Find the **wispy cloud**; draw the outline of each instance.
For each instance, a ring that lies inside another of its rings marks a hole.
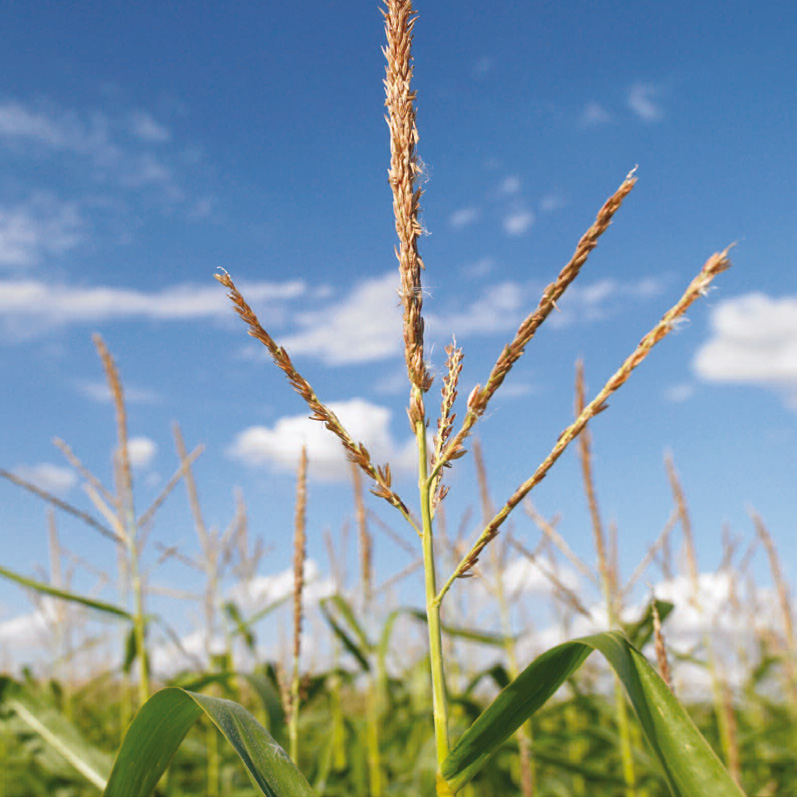
[[[171,166],[167,162],[161,147],[172,139],[171,131],[147,112],[142,110],[112,115],[99,110],[83,111],[62,108],[52,103],[25,104],[18,101],[0,102],[0,144],[19,155],[33,157],[54,154],[62,158],[69,155],[87,162],[90,168],[82,170],[89,179],[102,185],[113,184],[135,190],[154,187],[161,188],[170,202],[181,201],[184,197]]]
[[[628,298],[643,300],[658,296],[662,289],[661,281],[651,276],[631,282],[607,278],[590,283],[572,285],[558,304],[560,312],[552,314],[548,321],[551,327],[559,328],[578,323],[590,323],[602,320],[617,311]]]
[[[504,230],[508,235],[517,236],[525,234],[530,229],[534,222],[535,218],[533,211],[525,209],[517,209],[506,214],[503,220],[503,226]]]
[[[580,115],[579,120],[580,124],[585,127],[591,127],[609,123],[612,119],[611,115],[603,106],[596,102],[589,102],[584,107]]]
[[[706,381],[722,383],[750,384],[777,390],[785,395],[788,404],[792,406],[797,399],[797,296],[771,297],[758,292],[746,294],[720,302],[712,311],[710,320],[711,336],[699,349],[693,362],[693,368],[698,377]]]
[[[681,403],[686,401],[694,395],[695,389],[694,385],[690,383],[681,383],[670,386],[664,391],[664,398],[668,401],[676,403]]]
[[[77,391],[91,400],[99,403],[110,404],[113,398],[107,383],[103,381],[80,380],[74,383]],[[124,396],[126,404],[155,404],[160,403],[161,397],[156,391],[146,388],[131,385],[126,382],[124,386]]]
[[[635,115],[646,122],[655,122],[659,121],[663,118],[664,114],[663,108],[656,101],[661,93],[660,88],[650,83],[636,82],[629,88],[627,100],[628,105]]]
[[[327,481],[348,481],[350,477],[344,450],[339,440],[320,423],[309,419],[306,414],[282,417],[272,426],[252,426],[239,433],[227,451],[229,457],[250,466],[256,466],[268,463],[277,470],[291,472],[296,469],[301,446],[307,446],[310,473],[315,477]],[[364,443],[376,463],[389,462],[395,471],[411,469],[414,461],[413,441],[410,437],[403,445],[394,440],[390,431],[391,410],[359,398],[342,402],[332,402],[328,405],[355,440]]]
[[[139,138],[145,141],[157,143],[164,143],[170,141],[172,136],[171,132],[167,127],[156,120],[152,115],[145,111],[136,111],[131,116],[131,129],[133,134]]]
[[[494,59],[487,56],[481,56],[476,62],[472,68],[472,74],[475,79],[479,80],[484,78],[494,69]]]
[[[542,197],[539,203],[539,209],[543,212],[550,212],[564,208],[567,204],[567,200],[559,194],[555,193],[550,193]]]
[[[47,192],[38,192],[26,201],[12,205],[0,206],[0,266],[15,268],[35,266],[49,255],[59,255],[79,245],[83,235],[84,221],[75,203],[62,201]]]
[[[15,338],[31,337],[60,326],[101,321],[129,319],[150,319],[168,321],[230,316],[229,300],[217,285],[211,284],[200,286],[193,284],[175,285],[153,292],[103,286],[84,287],[30,280],[0,280],[0,321]],[[307,290],[301,280],[280,283],[260,282],[242,284],[242,290],[253,305],[267,303],[279,319],[281,312],[280,303],[301,296]]]
[[[65,495],[77,484],[77,477],[74,471],[69,468],[48,463],[40,463],[35,465],[20,465],[13,468],[13,472],[22,479],[33,484],[46,491],[58,495]]]
[[[479,219],[481,214],[478,208],[472,207],[466,207],[454,211],[449,217],[449,225],[457,229],[462,228],[470,225]]]
[[[503,179],[499,187],[499,192],[503,195],[514,195],[520,192],[521,188],[521,181],[519,176],[515,175],[509,175]]]
[[[522,317],[524,308],[528,306],[529,289],[514,281],[506,281],[488,287],[475,299],[454,311],[428,314],[428,323],[430,332],[439,338],[450,339],[452,335],[462,336],[500,332],[515,328]]]

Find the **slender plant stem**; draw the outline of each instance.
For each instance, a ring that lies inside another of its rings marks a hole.
[[[431,672],[433,692],[433,714],[438,767],[443,763],[450,751],[450,745],[448,727],[448,710],[445,684],[440,615],[440,603],[437,599],[431,505],[431,481],[428,477],[428,459],[425,424],[419,420],[415,426],[419,458],[419,486],[423,535],[422,543],[424,566],[426,609],[428,624]]]

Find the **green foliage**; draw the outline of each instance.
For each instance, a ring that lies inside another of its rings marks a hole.
[[[457,743],[442,766],[442,775],[456,791],[473,778],[504,741],[545,703],[571,674],[580,667],[592,650],[599,650],[611,665],[624,685],[647,739],[657,758],[672,793],[678,797],[701,794],[710,797],[741,793],[716,756],[668,688],[638,651],[619,633],[611,632],[584,638],[558,646],[541,655],[502,691]]]
[[[253,782],[265,797],[310,797],[314,794],[309,784],[269,733],[243,707],[230,701],[190,692],[174,687],[169,687],[157,693],[141,708],[128,730],[113,767],[102,797],[145,797],[153,791],[188,731],[203,713],[210,719],[237,753]]]

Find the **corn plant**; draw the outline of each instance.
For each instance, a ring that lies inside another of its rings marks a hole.
[[[466,452],[466,442],[508,374],[585,264],[637,181],[632,171],[605,203],[563,267],[498,356],[483,382],[469,394],[458,426],[455,412],[463,353],[454,343],[448,348],[435,435],[426,434],[433,418],[427,406],[433,377],[425,357],[422,271],[424,267],[418,245],[422,230],[419,220],[421,165],[415,148],[418,140],[411,48],[416,17],[411,0],[385,0],[386,60],[385,91],[390,143],[389,176],[397,236],[398,284],[403,316],[404,354],[409,385],[408,414],[417,445],[418,496],[414,503],[395,490],[389,464],[376,464],[365,446],[351,436],[342,423],[295,367],[287,351],[273,340],[226,271],[216,275],[251,335],[262,343],[311,412],[311,416],[339,439],[350,461],[371,484],[371,491],[394,508],[417,535],[423,561],[425,617],[427,630],[436,769],[435,792],[441,797],[461,793],[510,736],[517,732],[596,650],[614,670],[671,794],[715,797],[743,794],[663,679],[623,632],[616,630],[576,639],[548,650],[523,669],[512,667],[514,677],[459,738],[452,738],[441,610],[453,586],[472,574],[482,552],[500,534],[506,521],[596,415],[605,409],[607,401],[708,288],[714,278],[730,266],[727,249],[711,255],[678,300],[650,330],[589,402],[582,396],[575,420],[558,435],[549,454],[498,508],[487,512],[481,532],[449,572],[440,577],[441,562],[435,551],[436,517],[448,490],[443,477]],[[104,760],[90,769],[91,778],[107,797],[143,797],[153,792],[191,726],[204,715],[219,729],[241,760],[257,793],[277,797],[307,797],[316,793],[297,766],[262,725],[238,703],[169,686],[151,696],[130,724],[110,772]],[[298,751],[298,664],[292,682],[291,749]],[[67,751],[80,744],[60,727],[47,732]],[[24,712],[27,699],[15,684],[6,685],[10,701]],[[140,652],[146,648],[139,604],[132,616]],[[626,702],[619,691],[618,713],[625,714]],[[632,773],[624,781],[629,794],[634,790]],[[627,732],[623,738],[625,756],[630,742]],[[149,685],[142,681],[142,698]]]

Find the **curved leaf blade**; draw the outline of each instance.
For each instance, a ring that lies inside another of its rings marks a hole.
[[[117,616],[132,622],[133,618],[131,614],[122,608],[108,603],[57,588],[49,584],[37,581],[21,575],[4,567],[0,566],[0,575],[21,585],[41,593],[86,606],[101,612]]]
[[[319,607],[326,620],[333,632],[341,642],[344,647],[358,662],[364,671],[369,672],[371,668],[367,653],[349,636],[341,625],[333,616],[325,602],[319,602]]]
[[[189,692],[176,687],[169,687],[158,692],[144,704],[130,725],[116,759],[103,797],[146,797],[151,794],[191,726],[204,713],[216,726],[235,750],[261,794],[267,797],[316,797],[310,785],[269,733],[243,707],[231,701]]]
[[[461,738],[441,766],[441,774],[455,792],[472,779],[501,744],[527,719],[538,710],[595,649],[602,653],[619,677],[635,710],[645,736],[659,763],[672,793],[677,797],[742,797],[742,793],[684,709],[642,654],[619,632],[608,632],[568,642],[551,649],[533,661],[518,677],[503,690]]]
[[[41,701],[18,684],[6,679],[0,679],[0,697],[3,703],[14,711],[18,717],[50,747],[58,753],[85,778],[99,789],[104,789],[111,769],[111,755],[93,746],[67,718],[55,708]]]

